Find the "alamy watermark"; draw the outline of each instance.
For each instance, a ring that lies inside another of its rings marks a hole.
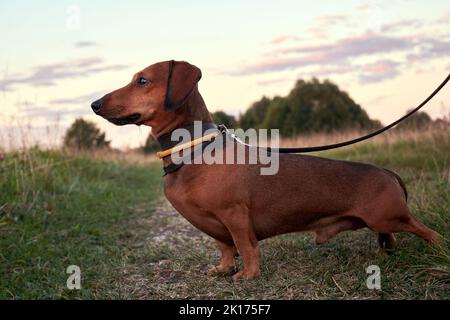
[[[203,148],[196,148],[192,151],[185,149],[182,156],[177,152],[171,154],[170,156],[173,163],[178,164],[182,163],[187,164],[241,164],[260,165],[260,175],[274,175],[278,173],[279,167],[279,152],[270,152],[266,149],[255,146],[263,144],[275,149],[279,148],[279,129],[274,129],[270,130],[270,136],[268,129],[250,129],[246,130],[238,129],[237,130],[229,129],[227,135],[218,134],[212,142]],[[171,141],[178,142],[177,146],[187,143],[206,135],[217,132],[217,129],[209,129],[202,133],[202,121],[194,121],[193,137],[190,131],[184,128],[175,129],[171,134]],[[194,155],[192,156],[186,156],[186,152]]]
[[[75,265],[71,265],[67,267],[66,272],[66,273],[71,275],[67,278],[66,285],[69,290],[75,290],[73,289],[80,290],[81,288],[81,270],[79,266]]]
[[[371,290],[381,290],[381,271],[379,266],[377,265],[371,265],[366,268],[366,273],[369,274],[366,281],[367,288]]]
[[[79,6],[74,4],[67,7],[66,12],[67,16],[66,21],[66,28],[70,30],[77,30],[81,28],[81,10]]]
[[[380,0],[372,0],[367,3],[367,7],[368,15],[366,19],[367,27],[370,32],[379,32],[382,30],[383,18],[384,18]]]

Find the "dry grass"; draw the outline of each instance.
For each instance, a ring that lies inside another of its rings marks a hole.
[[[391,145],[396,142],[401,141],[407,141],[416,143],[420,143],[424,142],[428,143],[439,140],[443,137],[450,137],[450,121],[445,124],[443,123],[427,127],[420,130],[397,130],[394,128],[370,139],[367,143],[378,145]],[[317,146],[337,143],[357,138],[372,132],[370,131],[355,131],[324,133],[314,133],[300,136],[293,138],[280,139],[280,147],[300,147]]]

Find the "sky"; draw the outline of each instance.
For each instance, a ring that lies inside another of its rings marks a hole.
[[[64,132],[77,117],[94,120],[112,142],[112,146],[125,149],[141,145],[148,136],[149,128],[132,126],[117,127],[92,113],[90,103],[105,94],[128,83],[134,73],[156,62],[173,59],[187,61],[199,67],[204,75],[198,86],[210,111],[222,110],[237,116],[262,97],[288,94],[297,79],[329,79],[344,90],[374,118],[388,124],[425,99],[450,72],[450,1],[429,0],[425,1],[400,0],[332,1],[151,1],[27,1],[0,1],[0,148],[31,141],[47,145],[58,144]],[[426,111],[434,118],[450,113],[450,87],[446,87],[427,107]]]

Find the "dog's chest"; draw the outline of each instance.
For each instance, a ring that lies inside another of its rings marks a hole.
[[[227,230],[214,214],[211,206],[213,205],[208,199],[208,194],[199,190],[194,188],[191,183],[184,181],[181,183],[180,179],[171,179],[171,181],[165,181],[164,192],[167,199],[176,210],[195,227],[209,235],[217,239],[221,239],[224,241],[228,241],[230,236]]]

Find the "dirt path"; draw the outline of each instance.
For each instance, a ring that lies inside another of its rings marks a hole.
[[[190,252],[194,254],[207,251],[208,258],[212,261],[219,258],[214,253],[212,239],[195,228],[174,209],[166,200],[162,199],[154,210],[153,214],[141,218],[133,223],[132,238],[129,245],[131,249],[130,253],[126,258],[126,263],[135,262],[124,269],[125,283],[124,290],[127,297],[130,293],[133,297],[141,299],[179,298],[185,288],[182,278],[192,272],[200,273],[205,276],[207,268],[207,260],[198,261],[198,265],[191,265],[192,269],[197,266],[198,270],[182,270],[181,266],[187,258],[183,256]],[[172,294],[160,289],[167,286],[173,289]],[[190,295],[186,293],[186,298]]]

